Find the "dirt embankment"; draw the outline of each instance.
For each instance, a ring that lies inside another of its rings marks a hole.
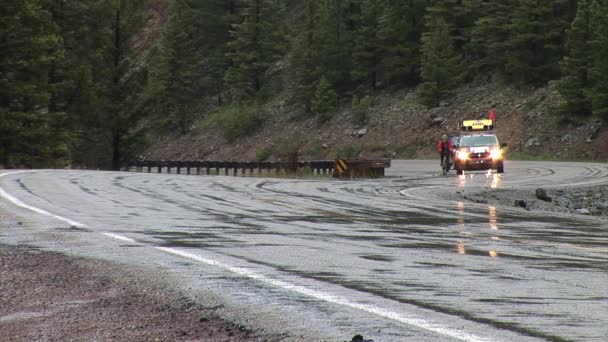
[[[279,337],[267,336],[256,336],[243,327],[223,320],[215,315],[216,307],[202,307],[178,293],[168,290],[162,283],[135,270],[105,262],[69,257],[55,253],[41,252],[31,248],[0,245],[0,341],[7,341],[242,341],[279,341]]]
[[[509,155],[520,158],[539,158],[608,161],[608,126],[595,119],[576,125],[559,125],[559,118],[551,114],[560,100],[555,90],[548,87],[536,89],[521,89],[494,83],[459,88],[453,98],[442,103],[440,107],[428,109],[418,103],[415,91],[403,89],[378,94],[368,112],[368,121],[362,125],[355,123],[350,102],[345,100],[339,112],[328,122],[320,124],[316,118],[307,118],[300,107],[293,105],[286,99],[277,99],[266,107],[263,116],[265,120],[264,127],[252,135],[243,137],[231,144],[222,137],[221,130],[208,119],[203,119],[191,134],[177,138],[160,138],[142,157],[149,160],[256,160],[261,155],[278,160],[286,146],[298,146],[301,159],[319,159],[341,157],[387,157],[403,159],[418,158],[435,158],[434,145],[442,133],[458,133],[458,121],[464,118],[485,118],[492,107],[497,115],[497,133],[501,141],[509,145]]]

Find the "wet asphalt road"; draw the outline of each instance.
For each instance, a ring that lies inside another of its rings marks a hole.
[[[243,321],[264,326],[265,331],[281,331],[335,341],[349,340],[356,333],[377,341],[507,341],[552,340],[605,341],[608,334],[608,220],[590,217],[525,211],[515,208],[450,201],[443,195],[460,191],[479,191],[486,189],[584,187],[608,184],[608,164],[506,162],[504,175],[472,173],[463,177],[439,175],[437,161],[394,161],[386,179],[357,181],[269,179],[265,178],[70,171],[37,171],[4,175],[0,180],[0,210],[10,214],[0,215],[0,243],[24,243],[48,249],[168,270],[189,290],[205,289],[242,308]],[[10,223],[20,219],[21,225]]]

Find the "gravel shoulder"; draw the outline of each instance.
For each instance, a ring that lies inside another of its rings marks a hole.
[[[216,312],[220,307],[202,307],[178,292],[157,277],[147,276],[145,271],[129,267],[96,260],[72,257],[56,253],[44,252],[31,247],[0,245],[0,340],[19,341],[53,341],[57,340],[96,341],[104,340],[143,341],[279,341],[279,336],[257,336],[246,328],[222,319]]]
[[[608,218],[608,186],[600,186],[591,188],[575,188],[545,189],[541,188],[533,189],[485,189],[477,191],[458,191],[447,195],[449,199],[454,200],[495,205],[518,207],[532,211],[540,211],[566,213]]]

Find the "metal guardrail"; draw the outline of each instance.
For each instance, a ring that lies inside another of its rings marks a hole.
[[[310,169],[314,174],[323,175],[331,175],[342,178],[359,178],[380,177],[384,176],[384,169],[390,166],[390,159],[366,160],[353,159],[353,160],[340,159],[334,160],[295,161],[281,162],[270,161],[262,162],[209,161],[133,161],[128,163],[123,167],[124,171],[168,173],[182,174],[182,170],[189,175],[193,174],[200,175],[243,175],[260,175],[264,172],[278,175],[282,173],[289,174],[294,174],[300,169]],[[340,161],[344,161],[346,168],[344,169],[337,166]]]
[[[337,159],[335,163],[336,164],[334,176],[341,178],[374,178],[383,177],[385,174],[385,168],[389,168],[391,165],[391,159],[376,159],[372,160],[366,159]]]
[[[158,173],[172,173],[181,174],[183,170],[188,175],[192,174],[203,175],[253,175],[265,172],[278,174],[282,172],[288,173],[294,173],[300,168],[309,168],[316,174],[332,174],[335,161],[323,160],[319,161],[283,162],[246,162],[224,161],[133,161],[128,163],[124,169],[127,171],[146,172],[150,173],[154,171]]]

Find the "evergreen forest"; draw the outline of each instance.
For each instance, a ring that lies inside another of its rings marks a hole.
[[[280,93],[302,108],[302,117],[317,117],[320,123],[332,117],[340,103],[358,103],[380,91],[402,88],[415,88],[422,104],[433,108],[452,95],[456,88],[467,83],[497,81],[516,86],[543,87],[553,83],[564,100],[553,111],[565,121],[592,118],[608,120],[608,1],[599,0],[178,0],[3,0],[0,9],[0,165],[7,167],[64,167],[68,165],[117,170],[126,161],[134,159],[146,148],[152,134],[186,135],[197,121],[214,111],[220,114],[227,139],[232,141],[264,124],[264,117],[257,109]],[[152,19],[153,9],[162,14]]]

